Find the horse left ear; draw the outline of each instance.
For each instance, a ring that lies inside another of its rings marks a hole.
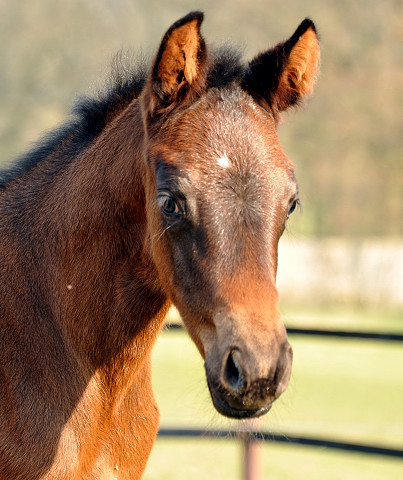
[[[204,17],[203,13],[198,11],[190,13],[172,25],[163,38],[153,65],[146,89],[148,90],[146,95],[148,112],[151,116],[155,113],[161,113],[169,107],[179,103],[192,92],[197,91],[197,87],[201,84],[206,58],[206,48],[204,40],[200,32],[200,27]]]
[[[278,45],[272,49],[260,54],[250,62],[242,84],[243,88],[254,97],[265,107],[270,109],[275,114],[284,110],[297,103],[312,92],[318,70],[320,55],[319,40],[314,23],[309,19],[305,19],[299,26],[293,35],[285,42]]]

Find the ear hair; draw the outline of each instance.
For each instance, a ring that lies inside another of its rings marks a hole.
[[[200,32],[200,27],[204,17],[203,12],[191,12],[171,26],[164,36],[161,43],[151,71],[151,75],[147,83],[149,106],[149,113],[160,111],[181,102],[191,91],[195,91],[203,79],[204,66],[206,62],[206,48],[204,40]]]
[[[300,101],[312,92],[318,69],[320,54],[320,49],[318,37],[314,23],[309,19],[304,19],[290,39],[259,55],[251,61],[242,83],[243,88],[253,96],[266,108],[270,109],[275,115]]]

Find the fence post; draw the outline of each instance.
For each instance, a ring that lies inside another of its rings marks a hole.
[[[243,480],[262,480],[262,466],[261,461],[262,445],[262,441],[257,438],[252,432],[261,430],[261,423],[260,419],[251,419],[246,421],[245,422],[245,428],[241,435],[243,447]]]

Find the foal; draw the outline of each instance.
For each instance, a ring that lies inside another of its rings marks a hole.
[[[150,352],[169,306],[174,304],[205,361],[206,376],[213,403],[219,412],[229,417],[245,418],[263,415],[288,385],[293,354],[279,313],[276,287],[277,245],[287,219],[298,202],[298,190],[292,165],[279,144],[276,127],[281,111],[297,103],[312,91],[319,58],[319,44],[313,22],[304,20],[290,39],[243,65],[233,50],[210,51],[199,30],[204,15],[194,11],[174,24],[165,35],[148,75],[122,79],[102,98],[80,102],[74,119],[46,139],[0,177],[0,479],[140,479],[158,430],[159,417],[151,386]]]

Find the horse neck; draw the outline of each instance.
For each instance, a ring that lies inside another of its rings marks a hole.
[[[160,287],[155,267],[150,254],[144,194],[144,163],[142,157],[144,135],[139,105],[135,102],[109,124],[94,143],[64,172],[62,181],[57,182],[63,187],[53,190],[54,203],[58,205],[59,214],[56,219],[59,245],[63,251],[59,270],[55,274],[54,282],[63,294],[58,316],[63,323],[62,327],[82,355],[87,355],[95,366],[115,364],[123,366],[125,362],[138,363],[150,351],[166,311],[166,299]]]

